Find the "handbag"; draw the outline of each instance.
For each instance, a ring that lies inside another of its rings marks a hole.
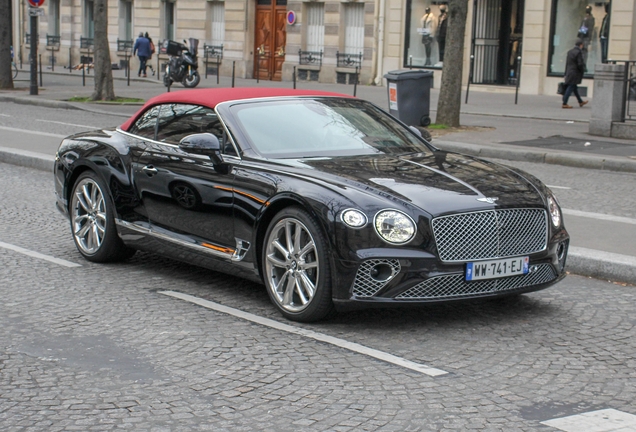
[[[564,82],[560,82],[559,84],[558,82],[557,94],[562,95],[564,95],[566,87],[565,83]]]

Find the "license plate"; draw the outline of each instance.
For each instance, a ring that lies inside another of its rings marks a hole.
[[[529,271],[529,257],[518,257],[513,258],[475,262],[468,262],[466,268],[466,280],[468,281],[488,279],[499,278],[523,274],[527,274]]]

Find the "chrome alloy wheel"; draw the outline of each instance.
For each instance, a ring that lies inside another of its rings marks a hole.
[[[83,253],[90,255],[97,253],[102,245],[106,232],[107,219],[105,198],[102,191],[97,183],[92,178],[83,178],[75,188],[72,203],[72,221],[73,233],[76,243]]]
[[[267,242],[265,265],[265,274],[268,279],[268,286],[278,304],[288,312],[299,312],[305,309],[313,299],[319,284],[320,264],[316,247],[313,237],[307,227],[296,218],[284,218],[279,221],[270,232]]]

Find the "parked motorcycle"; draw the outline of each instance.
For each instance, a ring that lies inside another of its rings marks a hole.
[[[174,41],[168,40],[166,44],[166,52],[170,57],[164,73],[163,80],[165,86],[170,87],[173,82],[180,82],[185,88],[194,88],[200,83],[200,76],[198,72],[198,66],[197,55],[199,39],[189,38],[189,48],[184,44]]]

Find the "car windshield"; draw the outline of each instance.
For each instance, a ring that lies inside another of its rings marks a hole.
[[[370,103],[356,99],[323,98],[311,99],[301,99],[277,101],[262,101],[236,104],[231,107],[231,112],[249,141],[252,148],[264,157],[273,158],[292,158],[380,154],[431,153],[430,149],[407,129],[381,110]]]

